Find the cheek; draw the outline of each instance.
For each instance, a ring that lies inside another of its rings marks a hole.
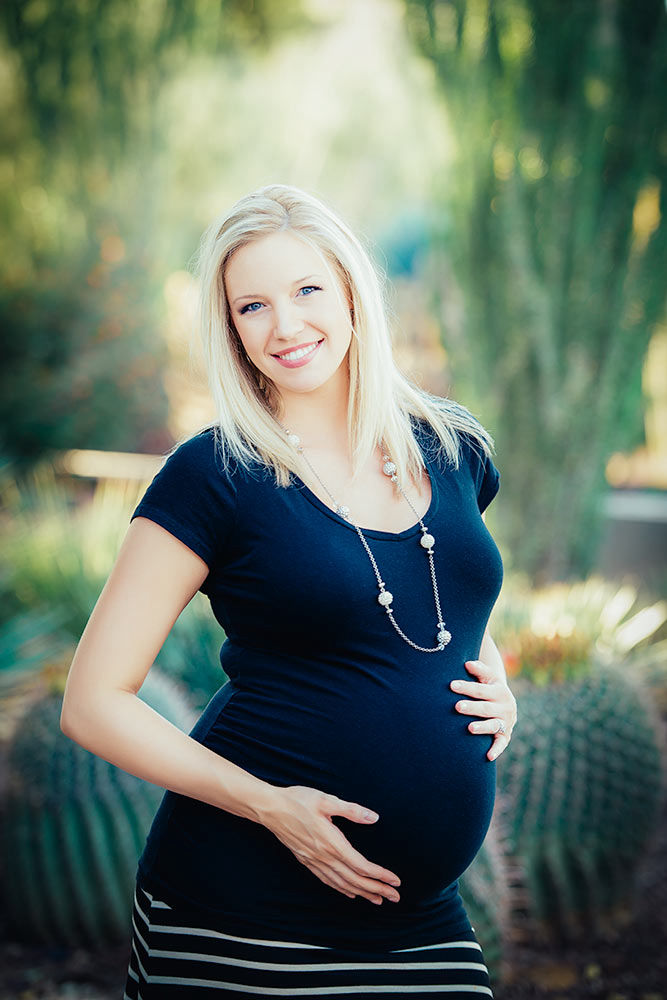
[[[348,312],[341,312],[340,308],[331,311],[328,318],[328,326],[330,330],[334,332],[336,342],[343,348],[347,349],[351,340],[352,335],[351,324],[351,318]]]
[[[245,323],[242,318],[234,323],[240,341],[243,348],[251,357],[262,352],[263,346],[265,339],[262,322],[258,318],[252,322],[245,321]]]

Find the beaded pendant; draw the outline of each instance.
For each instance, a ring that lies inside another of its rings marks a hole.
[[[335,512],[353,526],[357,532],[371,562],[379,586],[378,602],[385,610],[394,628],[403,640],[417,650],[428,653],[442,651],[452,638],[450,631],[446,628],[442,616],[434,564],[433,552],[435,545],[435,537],[428,532],[427,527],[398,482],[397,467],[391,460],[389,455],[383,454],[382,472],[395,484],[418,518],[422,534],[419,541],[422,548],[427,553],[437,615],[437,630],[436,635],[437,647],[422,647],[407,637],[395,620],[392,606],[394,598],[382,579],[374,557],[361,530],[351,519],[349,506],[339,505],[307,458],[301,445],[299,436],[284,428],[289,441],[302,456],[335,505]]]

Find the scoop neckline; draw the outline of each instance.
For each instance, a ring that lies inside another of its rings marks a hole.
[[[315,507],[336,523],[356,533],[356,528],[348,521],[323,502],[304,482],[299,476],[293,473],[294,478],[298,481],[292,486]],[[428,527],[428,521],[436,515],[439,504],[439,490],[437,477],[434,471],[434,463],[424,453],[424,449],[419,445],[427,469],[431,486],[431,500],[427,510],[420,518]],[[399,532],[393,532],[359,526],[365,537],[397,541],[414,536],[421,530],[421,524],[419,520],[414,524]]]

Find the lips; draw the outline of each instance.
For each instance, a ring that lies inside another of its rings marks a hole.
[[[298,350],[308,347],[321,342],[321,340],[317,340],[310,342],[306,342],[295,346],[278,353],[271,355],[279,358]]]
[[[304,347],[304,353],[299,355],[297,358],[290,359],[284,355],[272,355],[281,367],[287,369],[294,369],[303,367],[311,364],[313,360],[319,354],[319,349],[325,338],[322,338],[320,341],[312,342]],[[290,354],[294,351],[299,351],[299,348],[292,348],[285,354]]]

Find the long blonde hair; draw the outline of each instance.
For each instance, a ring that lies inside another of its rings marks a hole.
[[[198,325],[209,384],[216,411],[216,436],[224,462],[230,456],[245,467],[258,461],[273,468],[278,486],[289,486],[292,472],[300,476],[299,461],[276,420],[280,399],[275,385],[249,360],[233,324],[224,286],[225,269],[234,251],[256,239],[285,230],[304,241],[320,255],[325,266],[336,273],[350,301],[349,396],[347,416],[353,463],[353,479],[382,442],[396,464],[400,483],[420,482],[425,463],[412,429],[410,417],[423,418],[432,426],[448,459],[458,468],[459,442],[457,432],[464,431],[477,440],[485,453],[491,455],[494,440],[467,408],[447,397],[437,397],[414,384],[396,365],[392,351],[392,335],[388,325],[384,278],[356,236],[326,203],[297,187],[272,183],[246,195],[205,230],[195,260],[199,281]]]

